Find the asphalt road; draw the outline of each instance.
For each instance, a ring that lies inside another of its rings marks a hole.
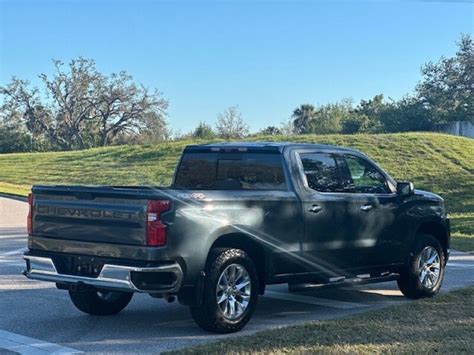
[[[187,308],[176,303],[168,304],[165,300],[154,299],[147,295],[136,295],[128,307],[121,313],[115,316],[103,317],[88,316],[79,312],[71,303],[66,291],[57,290],[53,284],[28,280],[20,274],[23,269],[22,253],[26,245],[25,221],[27,212],[26,203],[0,197],[0,353],[102,352],[132,352],[139,353],[164,351],[251,333],[270,328],[296,324],[311,320],[319,320],[340,317],[381,307],[408,302],[397,289],[394,282],[352,287],[319,289],[303,293],[288,294],[286,285],[270,286],[265,296],[261,297],[254,317],[241,333],[229,335],[217,335],[204,332],[194,324]],[[453,252],[447,270],[442,292],[474,284],[474,255]]]

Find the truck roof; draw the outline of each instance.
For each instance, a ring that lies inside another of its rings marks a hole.
[[[187,145],[184,151],[204,151],[213,150],[217,151],[222,150],[233,150],[268,151],[277,151],[282,152],[286,149],[297,148],[304,148],[319,149],[336,150],[357,152],[358,151],[345,147],[322,144],[305,143],[283,142],[263,142],[258,141],[254,142],[224,142],[205,144]]]

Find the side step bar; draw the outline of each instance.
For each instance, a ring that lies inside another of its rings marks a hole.
[[[327,283],[289,283],[288,287],[290,292],[302,292],[307,291],[318,288],[327,287],[331,287],[347,285],[359,285],[382,282],[397,280],[399,274],[386,272],[373,276],[370,274],[365,274],[357,275],[354,277],[348,278],[344,276],[330,278]]]

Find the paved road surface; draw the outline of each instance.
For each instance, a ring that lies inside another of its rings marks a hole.
[[[256,314],[243,331],[233,335],[217,335],[204,332],[196,326],[190,316],[187,308],[176,303],[169,304],[162,300],[154,299],[147,295],[136,295],[129,306],[119,315],[107,317],[96,317],[85,315],[76,310],[70,302],[66,291],[56,290],[53,284],[28,280],[20,274],[23,268],[21,253],[26,244],[25,221],[27,210],[27,203],[0,198],[0,353],[10,351],[22,353],[41,353],[81,351],[90,352],[158,352],[216,340],[228,336],[238,336],[270,328],[295,324],[310,320],[318,320],[346,316],[351,314],[389,305],[408,302],[400,293],[393,282],[339,289],[325,289],[295,294],[288,293],[285,285],[270,286],[266,295],[260,298]],[[442,291],[474,284],[474,255],[454,252],[450,261]]]

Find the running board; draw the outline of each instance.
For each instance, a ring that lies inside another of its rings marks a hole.
[[[302,292],[317,288],[330,287],[345,285],[359,285],[382,282],[397,280],[399,274],[386,272],[373,277],[369,274],[365,274],[357,275],[354,277],[349,278],[344,276],[330,278],[327,283],[297,283],[293,284],[289,283],[289,292]]]

